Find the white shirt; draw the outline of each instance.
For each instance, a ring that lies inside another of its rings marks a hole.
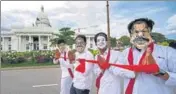
[[[79,64],[80,64],[77,60],[74,65],[74,73],[73,86],[78,89],[86,89],[90,90],[92,86],[93,78],[93,73],[92,68],[93,70],[93,64],[89,63],[86,62],[85,65],[85,72],[83,73],[79,72],[75,70],[76,68]],[[76,59],[80,59],[78,58],[83,59],[92,60],[94,59],[93,56],[89,51],[86,50],[82,53],[80,53],[76,52]]]
[[[105,71],[100,81],[100,83],[99,94],[122,94],[123,83],[122,82],[123,80],[121,79],[123,78],[115,74],[114,73],[114,67],[110,67],[109,69],[105,70]],[[110,58],[109,63],[117,63],[118,61],[118,57],[121,53],[117,51],[111,50],[110,53]],[[102,70],[100,69],[98,65],[95,65],[94,72],[97,76],[101,73]],[[100,56],[104,57],[106,59],[108,53],[108,49],[104,52],[104,54]],[[96,58],[97,60],[97,55]],[[134,74],[133,75],[134,77]]]
[[[65,61],[64,58],[60,58],[56,60],[54,58],[53,61],[55,63],[60,62],[60,66],[62,71],[62,78],[70,76],[69,71],[68,73],[68,68],[71,68],[73,73],[73,65],[71,64],[70,63],[68,59]],[[64,57],[64,53],[61,53],[61,57]],[[66,57],[68,57],[68,52],[66,52]]]
[[[154,46],[154,50],[152,54],[155,60],[159,67],[160,68],[166,71],[169,75],[170,76],[168,80],[166,81],[162,79],[151,74],[141,73],[139,73],[136,79],[133,90],[133,94],[176,94],[174,93],[174,89],[176,86],[176,50],[169,47],[164,46],[160,46],[155,44]],[[133,61],[135,65],[138,65],[139,61],[141,57],[144,52],[144,51],[139,52],[138,50],[134,49],[133,52],[134,61]],[[123,51],[124,60],[124,64],[125,64],[129,65],[128,60],[128,58],[129,48]],[[130,80],[131,79],[125,78],[124,81],[124,92],[125,92],[127,87]]]

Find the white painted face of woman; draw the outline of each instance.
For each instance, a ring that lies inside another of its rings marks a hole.
[[[100,49],[104,49],[107,45],[107,43],[105,37],[101,36],[98,36],[97,39],[97,47]]]

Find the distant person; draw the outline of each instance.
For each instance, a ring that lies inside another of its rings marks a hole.
[[[72,74],[73,67],[70,60],[68,58],[69,51],[66,49],[66,43],[63,39],[59,39],[61,40],[58,40],[57,45],[58,49],[56,50],[54,60],[53,58],[53,63],[56,64],[60,63],[61,70],[62,72],[61,81],[61,85],[60,94],[70,94],[70,90],[72,82],[73,76],[73,72]]]

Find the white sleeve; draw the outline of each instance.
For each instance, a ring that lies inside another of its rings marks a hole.
[[[119,76],[126,78],[135,78],[135,72],[134,72],[130,70],[118,67],[112,66],[111,65],[110,69],[114,75]],[[116,59],[117,57],[116,64],[120,64],[127,65],[127,62],[126,57],[128,53],[127,51],[129,50],[126,50],[122,52],[118,52],[117,56]]]
[[[167,47],[167,52],[166,50],[167,56],[167,65],[168,69],[167,73],[169,74],[169,79],[164,83],[167,85],[172,86],[176,86],[176,50],[170,47]]]
[[[94,72],[92,71],[93,69],[93,64],[88,62],[85,62],[85,73],[84,71],[83,75],[87,75],[91,72]],[[92,54],[91,53],[87,53],[87,55],[86,59],[90,60],[94,60],[94,58]]]
[[[54,64],[58,64],[59,63],[59,59],[55,59],[54,57],[53,62]]]
[[[70,64],[68,60],[65,61],[63,58],[60,58],[59,61],[61,65],[62,66],[66,68],[73,68],[73,64]]]

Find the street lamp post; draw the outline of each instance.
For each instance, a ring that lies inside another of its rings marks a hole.
[[[110,35],[110,24],[109,20],[110,22],[109,13],[109,1],[107,0],[106,2],[107,6],[106,4],[107,8],[107,29],[108,41],[108,48],[111,48]]]

